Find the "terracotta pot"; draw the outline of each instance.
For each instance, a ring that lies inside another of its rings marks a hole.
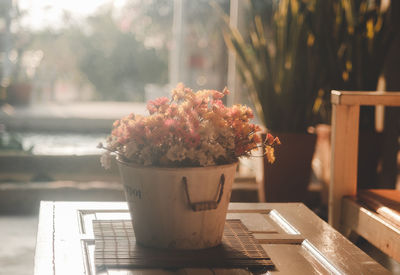
[[[30,83],[15,83],[11,85],[10,85],[7,90],[7,100],[11,105],[20,106],[24,106],[29,105],[31,100],[32,86]]]
[[[137,242],[145,246],[160,248],[181,249],[202,249],[216,246],[221,243],[223,234],[227,210],[230,199],[237,163],[225,165],[207,167],[177,168],[145,167],[118,161],[120,171],[131,216]]]
[[[306,200],[308,184],[309,186],[311,171],[311,164],[315,148],[316,138],[316,134],[282,133],[271,133],[275,136],[278,136],[282,144],[276,147],[275,152],[276,156],[276,160],[272,165],[264,158],[264,188],[265,200],[268,202],[298,202]]]

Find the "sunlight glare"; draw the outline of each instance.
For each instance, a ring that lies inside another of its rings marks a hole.
[[[100,7],[107,4],[112,4],[118,8],[123,6],[126,0],[93,0],[89,1],[75,0],[19,0],[18,3],[20,10],[27,12],[21,23],[25,27],[32,29],[54,28],[58,28],[62,26],[64,12],[68,12],[75,19],[79,20],[95,12]]]

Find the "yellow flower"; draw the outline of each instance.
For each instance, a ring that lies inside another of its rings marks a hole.
[[[265,156],[266,156],[269,163],[273,163],[275,162],[274,147],[270,146],[271,145],[266,145],[265,148]]]

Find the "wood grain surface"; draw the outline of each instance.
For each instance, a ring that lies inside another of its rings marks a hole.
[[[332,91],[331,97],[332,109],[332,134],[331,138],[332,146],[331,173],[331,180],[329,188],[329,224],[343,232],[346,236],[359,235],[396,260],[400,262],[400,239],[399,194],[397,190],[374,191],[366,191],[358,193],[357,188],[359,133],[360,106],[364,105],[387,106],[400,106],[400,92],[360,92]]]
[[[265,274],[391,274],[317,216],[301,203],[231,203],[228,212],[228,217],[239,218],[265,250],[275,265],[275,269]],[[58,274],[95,274],[94,261],[94,250],[93,220],[130,219],[126,203],[78,202],[42,202],[41,207],[35,262],[35,275]],[[209,268],[155,269],[107,269],[98,272],[97,274],[109,274],[113,275],[122,274],[251,274],[249,270],[243,269]]]

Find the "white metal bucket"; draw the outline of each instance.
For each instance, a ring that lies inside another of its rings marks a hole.
[[[179,168],[145,167],[118,161],[120,171],[131,216],[137,242],[145,246],[161,248],[182,249],[202,249],[216,246],[221,243],[228,206],[230,199],[237,163],[207,167]]]

